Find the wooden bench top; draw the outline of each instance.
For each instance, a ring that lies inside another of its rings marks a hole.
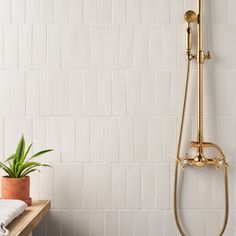
[[[41,200],[37,201],[33,201],[32,206],[31,206],[27,208],[26,209],[23,214],[22,214],[11,222],[7,227],[7,228],[10,232],[10,236],[25,236],[30,234],[37,226],[49,210],[51,205],[50,201],[46,200]]]

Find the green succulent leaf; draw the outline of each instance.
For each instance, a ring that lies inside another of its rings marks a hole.
[[[9,157],[5,161],[7,164],[0,162],[0,168],[1,168],[12,178],[20,178],[25,176],[35,171],[39,171],[38,168],[41,167],[51,167],[50,165],[34,161],[30,161],[33,159],[37,157],[47,153],[53,151],[53,149],[49,149],[41,151],[33,155],[27,160],[27,157],[31,149],[32,145],[33,144],[30,144],[25,153],[25,142],[24,135],[22,135],[20,140],[17,146],[16,152]]]

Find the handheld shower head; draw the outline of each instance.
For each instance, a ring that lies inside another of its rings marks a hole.
[[[189,23],[193,22],[197,20],[197,15],[194,11],[190,10],[186,12],[185,15],[185,20]]]

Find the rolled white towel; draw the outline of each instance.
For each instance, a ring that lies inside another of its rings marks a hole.
[[[0,236],[5,236],[9,235],[9,232],[6,228],[9,223],[21,214],[22,214],[27,206],[28,205],[24,202],[20,200],[9,200],[1,199],[0,202]]]

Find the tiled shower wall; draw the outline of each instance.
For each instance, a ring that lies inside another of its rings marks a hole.
[[[49,147],[55,148],[54,152],[39,160],[51,163],[53,167],[32,175],[31,195],[35,199],[52,199],[52,210],[33,234],[41,236],[170,236],[178,235],[172,211],[173,177],[178,127],[185,75],[185,25],[183,17],[184,12],[190,8],[196,10],[197,0],[32,0],[0,0],[0,160],[13,152],[20,135],[24,133],[27,141],[34,143],[34,152]],[[236,127],[236,27],[236,0],[205,0],[207,11],[205,18],[205,49],[211,51],[213,60],[206,62],[205,83],[205,134],[207,141],[214,141],[222,147],[230,164],[229,172],[230,198],[230,218],[226,235],[236,235],[235,157]],[[181,207],[189,235],[208,236],[217,235],[223,218],[224,199],[222,170],[188,168],[183,172]],[[191,98],[188,103],[187,118],[183,153],[188,149],[187,141],[196,138],[196,88],[196,65],[194,63],[190,87]]]

